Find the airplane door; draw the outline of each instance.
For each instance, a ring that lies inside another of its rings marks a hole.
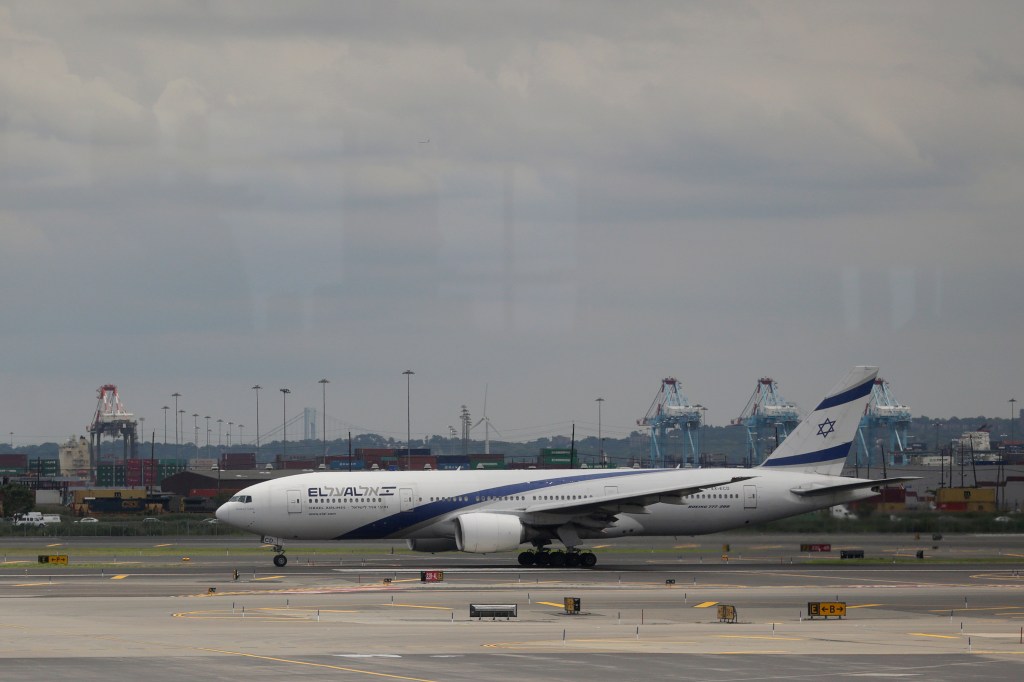
[[[411,488],[400,488],[400,511],[405,512],[413,510],[415,506],[414,495],[414,490]]]
[[[302,513],[302,500],[300,491],[296,490],[289,490],[286,492],[287,500],[287,507],[289,514]]]
[[[744,509],[757,509],[757,500],[756,485],[743,485],[744,493]]]

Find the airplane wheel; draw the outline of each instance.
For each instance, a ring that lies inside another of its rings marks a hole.
[[[566,557],[565,553],[559,550],[550,552],[549,565],[553,567],[562,567],[566,565]]]
[[[579,566],[580,562],[580,554],[576,552],[570,552],[565,554],[565,566],[569,568],[573,568]]]
[[[287,563],[287,557],[283,554],[279,554],[274,556],[273,562],[275,566],[280,567],[284,567]]]
[[[523,551],[518,556],[518,561],[520,565],[525,566],[531,566],[535,564],[536,557],[535,553],[528,551]]]
[[[534,557],[534,562],[536,566],[548,566],[550,562],[550,552],[537,552]]]
[[[597,562],[597,556],[591,552],[585,552],[580,555],[580,565],[585,568],[591,568],[595,566]]]

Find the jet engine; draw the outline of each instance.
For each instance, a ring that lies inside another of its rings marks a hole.
[[[486,553],[516,550],[524,540],[525,530],[519,518],[513,515],[488,513],[465,513],[456,518],[456,538],[457,548],[461,551],[472,553]]]
[[[453,551],[459,549],[455,539],[451,538],[418,538],[416,539],[408,539],[407,543],[409,550],[417,552],[427,552],[431,553]]]

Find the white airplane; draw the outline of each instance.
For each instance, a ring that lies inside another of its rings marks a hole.
[[[876,480],[844,477],[840,475],[871,393],[878,367],[854,367],[760,466],[749,469],[658,469],[351,472],[320,471],[260,482],[241,491],[215,511],[218,519],[233,526],[262,535],[262,542],[275,546],[274,565],[285,566],[284,540],[406,539],[410,550],[427,552],[458,551],[483,554],[513,551],[530,542],[534,547],[518,554],[520,565],[593,567],[598,561],[594,553],[581,548],[582,541],[634,536],[671,536],[706,534],[774,520],[871,497],[883,486],[913,479],[895,478]],[[547,548],[556,539],[566,547],[565,551]]]

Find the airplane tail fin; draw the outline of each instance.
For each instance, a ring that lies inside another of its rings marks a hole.
[[[841,473],[869,399],[878,368],[867,366],[857,366],[852,369],[825,397],[812,413],[807,415],[793,431],[760,466],[837,476]]]

